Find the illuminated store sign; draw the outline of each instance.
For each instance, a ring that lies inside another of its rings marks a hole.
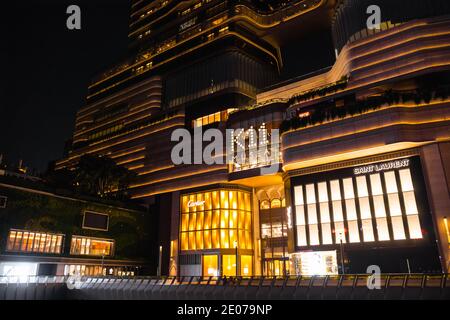
[[[354,173],[355,175],[364,174],[375,172],[388,171],[386,170],[398,169],[402,168],[409,167],[410,160],[408,159],[404,159],[402,160],[392,161],[390,162],[378,164],[371,165],[355,168],[354,169]]]
[[[293,274],[310,276],[317,275],[334,275],[338,274],[337,255],[335,250],[333,251],[325,251],[303,252],[291,254],[290,258],[292,270]]]
[[[190,208],[199,206],[203,206],[205,203],[205,201],[189,201],[188,203],[188,207]]]

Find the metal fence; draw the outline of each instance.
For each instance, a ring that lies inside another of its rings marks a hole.
[[[450,299],[450,283],[448,274],[431,275],[419,274],[388,274],[380,276],[379,280],[380,288],[370,290],[368,284],[369,275],[310,276],[286,277],[254,277],[246,278],[238,277],[225,279],[214,277],[149,277],[127,278],[91,278],[81,279],[78,289],[70,290],[67,295],[72,299],[155,300],[167,299],[174,300],[302,300],[326,300],[341,299],[345,300],[386,299],[421,299],[425,300],[434,299]]]
[[[0,300],[39,300],[68,299],[83,300],[87,299],[118,300],[223,300],[374,300],[426,300],[437,299],[450,300],[450,274],[384,274],[379,276],[379,289],[369,289],[368,284],[369,275],[308,276],[288,277],[252,277],[248,278],[236,277],[231,278],[203,277],[192,276],[188,277],[77,277],[0,277]]]

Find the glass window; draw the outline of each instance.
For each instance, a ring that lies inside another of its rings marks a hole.
[[[25,231],[11,230],[8,235],[6,249],[7,251],[28,252],[35,252],[55,254],[60,254],[62,250],[63,235],[40,233],[29,231]]]
[[[408,226],[411,240],[412,239],[422,239],[423,237],[420,224],[419,217],[418,215],[409,215],[407,216]]]
[[[307,246],[306,231],[306,227],[304,226],[297,226],[297,245],[300,246]]]
[[[302,205],[304,204],[303,197],[303,187],[301,186],[298,186],[294,187],[295,205]]]
[[[218,270],[218,256],[216,255],[204,255],[203,258],[203,276],[207,277],[208,276],[212,276],[214,277],[219,275]]]
[[[389,172],[385,172],[384,174],[386,185],[386,190],[388,194],[392,193],[396,193],[398,192],[396,179],[395,176],[395,172],[391,171]]]
[[[318,190],[319,198],[319,202],[328,202],[328,198],[327,183],[325,182],[320,182],[322,183],[318,183]]]
[[[362,221],[362,227],[364,242],[370,242],[375,241],[374,237],[372,221],[371,219],[365,219],[363,220]]]
[[[382,241],[390,240],[389,232],[387,222],[387,218],[376,218],[378,235],[378,238],[381,242]]]
[[[307,204],[312,204],[316,203],[316,199],[315,195],[314,184],[311,184],[306,186],[306,190]]]
[[[247,277],[245,276],[250,276],[253,274],[252,265],[253,267],[252,260],[253,262],[253,257],[249,255],[242,255],[241,258],[241,264],[240,266],[241,276]]]
[[[236,255],[223,255],[222,258],[222,272],[223,276],[236,276]]]
[[[336,243],[340,243],[342,240],[342,244],[346,242],[345,231],[345,227],[343,222],[335,222],[335,235]]]
[[[410,169],[404,169],[399,171],[400,178],[402,190],[404,192],[409,191],[413,191],[414,189],[412,181]]]
[[[71,255],[81,255],[104,256],[112,256],[113,254],[114,241],[112,240],[82,237],[80,236],[73,236],[71,243]]]
[[[340,189],[339,180],[335,180],[330,182],[331,193],[332,201],[341,200],[341,194]]]
[[[411,215],[418,214],[418,210],[417,208],[415,196],[414,191],[409,191],[407,192],[403,192],[403,196],[405,205],[406,215]]]
[[[316,224],[312,225],[309,225],[310,244],[311,245],[319,245],[320,243],[319,238],[318,225]]]
[[[372,190],[372,195],[374,196],[379,195],[383,195],[383,192],[382,187],[380,174],[373,174],[369,176],[371,177],[370,178]]]
[[[394,240],[401,240],[406,239],[406,237],[403,222],[403,218],[400,216],[395,216],[391,218],[393,231]]]

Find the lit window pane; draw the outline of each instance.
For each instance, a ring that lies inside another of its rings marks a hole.
[[[189,237],[189,250],[195,250],[196,248],[195,236],[195,232],[190,232],[188,233]]]
[[[371,217],[371,210],[370,206],[369,199],[368,197],[364,197],[359,199],[360,209],[361,219],[370,219]]]
[[[319,245],[320,243],[319,239],[318,226],[319,225],[315,224],[313,225],[309,225],[309,231],[310,241],[310,245]]]
[[[396,193],[398,192],[396,179],[395,176],[395,172],[391,171],[390,172],[386,172],[384,173],[386,186],[387,193]]]
[[[220,243],[219,236],[220,238],[219,231],[217,230],[212,230],[211,233],[212,243],[212,247],[215,249],[220,248]]]
[[[297,245],[300,246],[306,246],[307,244],[306,231],[306,227],[304,226],[297,226]]]
[[[335,233],[336,243],[340,243],[342,239],[342,243],[344,243],[346,242],[345,233],[345,227],[343,222],[335,222]]]
[[[316,205],[314,204],[310,204],[312,205],[308,205],[308,224],[317,224],[317,220]]]
[[[329,223],[324,223],[321,225],[322,229],[322,240],[324,245],[328,244],[332,244],[332,235],[331,224]]]
[[[372,195],[374,196],[378,195],[382,195],[383,193],[382,187],[380,174],[373,174],[369,176],[371,177],[370,178],[372,190]]]
[[[307,185],[306,188],[307,203],[310,204],[316,203],[316,200],[314,186],[313,184],[309,184],[311,185]]]
[[[357,216],[355,200],[353,199],[349,199],[345,201],[346,205],[347,220],[357,220]]]
[[[296,224],[299,225],[305,225],[305,219],[304,210],[304,206],[302,205],[298,205],[300,206],[296,206]]]
[[[302,186],[298,186],[294,187],[295,205],[302,205],[304,204],[303,197],[303,190]]]
[[[406,239],[406,237],[403,222],[403,218],[400,216],[395,216],[391,218],[393,231],[393,235],[395,240],[401,240]]]
[[[335,180],[330,182],[331,192],[331,196],[333,201],[337,200],[341,200],[341,194],[340,189],[339,180]]]
[[[357,182],[358,197],[367,197],[368,195],[367,181],[365,176],[360,176],[356,178]]]
[[[404,192],[403,194],[405,205],[406,215],[411,215],[418,214],[418,210],[417,208],[415,196],[414,191],[410,191],[408,192]]]
[[[378,195],[380,196],[374,196],[373,198],[375,214],[376,217],[385,217],[386,215],[384,203],[384,199],[382,195]]]
[[[412,181],[411,174],[409,169],[404,169],[399,171],[400,178],[402,190],[404,192],[409,191],[413,191],[414,189]]]
[[[327,186],[326,182],[322,182],[318,184],[319,202],[326,202],[328,201],[328,197]]]
[[[393,194],[389,194],[388,197],[390,213],[391,216],[401,216],[402,214],[400,204],[399,197],[397,193],[391,193]]]
[[[350,243],[356,243],[360,242],[359,232],[358,223],[357,221],[348,221],[349,233],[349,239]]]
[[[422,239],[423,235],[422,234],[420,223],[418,215],[408,215],[407,218],[410,236],[411,239]]]
[[[354,194],[353,183],[352,178],[346,178],[348,179],[343,179],[344,193],[345,199],[350,199],[354,198]]]
[[[332,205],[333,209],[334,222],[335,221],[343,221],[343,214],[341,201],[340,200],[338,201],[333,201]]]
[[[375,240],[374,237],[372,221],[371,219],[364,219],[366,220],[362,220],[362,227],[364,242],[371,242]]]
[[[383,241],[390,240],[389,232],[386,218],[378,218],[376,219],[377,225],[378,237],[380,241]]]
[[[323,223],[327,223],[331,222],[330,218],[329,209],[329,205],[326,201],[326,203],[322,203],[320,204],[320,208],[321,222]]]
[[[196,248],[199,249],[203,249],[203,232],[201,231],[197,231],[196,234]]]

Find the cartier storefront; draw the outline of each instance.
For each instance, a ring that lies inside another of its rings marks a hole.
[[[199,276],[253,276],[253,242],[252,199],[251,190],[235,186],[227,186],[181,194],[180,199],[179,252],[179,265],[180,275]]]

